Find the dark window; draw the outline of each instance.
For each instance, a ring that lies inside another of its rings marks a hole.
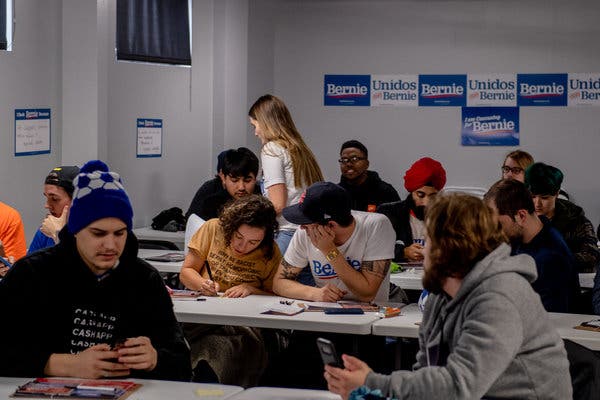
[[[190,0],[117,0],[117,60],[124,60],[187,65],[191,65],[189,16],[191,4]]]
[[[11,0],[0,0],[0,50],[7,50],[9,42],[10,34],[7,29],[11,29],[11,24],[7,22],[7,17],[13,13],[7,8],[12,5]]]

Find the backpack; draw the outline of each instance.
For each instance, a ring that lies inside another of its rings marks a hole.
[[[183,215],[182,209],[175,207],[171,207],[173,208],[163,210],[156,216],[152,220],[152,225],[151,223],[152,229],[172,232],[181,231],[185,230],[185,219]]]

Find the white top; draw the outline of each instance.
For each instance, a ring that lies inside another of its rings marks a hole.
[[[420,245],[424,245],[425,239],[425,235],[426,231],[424,222],[420,220],[411,214],[410,215],[409,220],[413,239],[413,243],[419,243]],[[406,245],[410,246],[411,244]]]
[[[234,395],[243,391],[243,387],[218,384],[196,383],[155,380],[117,378],[118,381],[125,380],[131,380],[142,385],[128,397],[131,400],[141,399],[148,400],[181,399],[197,400],[201,398],[204,400],[220,400],[229,398]],[[16,390],[18,386],[33,380],[34,378],[0,377],[0,398],[7,399]]]
[[[230,400],[255,400],[257,399],[266,400],[341,400],[340,396],[325,390],[315,390],[290,388],[268,387],[254,387],[243,391],[233,396]]]
[[[184,249],[185,231],[169,232],[165,231],[155,230],[150,226],[145,226],[147,227],[136,228],[132,230],[135,235],[138,239],[151,240],[158,240],[169,241],[175,244],[180,250]]]
[[[166,254],[177,253],[184,255],[184,251],[180,250],[179,251],[171,250],[147,249],[138,249],[138,257],[142,259],[150,264],[154,267],[160,272],[167,273],[180,273],[184,261],[155,261],[145,259],[148,257],[152,257],[161,256]]]
[[[380,318],[374,312],[366,312],[361,315],[331,315],[320,312],[302,312],[291,316],[285,315],[263,314],[273,303],[282,299],[282,297],[258,295],[251,295],[244,298],[203,297],[204,301],[174,299],[174,312],[179,322],[200,323],[205,324],[243,326],[278,329],[291,329],[307,331],[340,333],[364,335],[371,334],[371,324]],[[289,299],[292,305],[306,302]]]
[[[403,289],[419,290],[423,289],[422,283],[423,269],[409,269],[402,272],[391,274],[390,281]],[[579,279],[581,288],[593,288],[593,280],[596,273],[579,273]]]
[[[356,271],[360,270],[363,261],[387,260],[394,258],[395,232],[388,218],[382,214],[364,212],[352,210],[352,214],[356,222],[354,231],[348,240],[337,248]],[[323,287],[329,283],[349,292],[344,298],[351,299],[356,299],[339,277],[323,253],[313,245],[304,230],[297,230],[292,239],[284,257],[289,264],[298,267],[309,265],[317,287]],[[375,301],[386,301],[389,296],[389,273],[375,296]]]
[[[298,203],[303,192],[307,188],[304,186],[296,188],[294,184],[294,173],[291,158],[288,151],[275,142],[272,141],[265,144],[261,150],[261,156],[264,190],[276,184],[285,184],[287,191],[287,196],[286,207]],[[280,230],[296,230],[298,225],[290,223],[280,214],[277,219]]]
[[[574,329],[574,327],[584,322],[599,318],[595,315],[568,314],[566,313],[548,313],[550,321],[553,324],[561,338],[565,339],[569,339],[595,351],[600,350],[600,334],[593,331]],[[422,313],[414,303],[403,308],[399,317],[387,318],[376,321],[372,326],[372,331],[373,335],[384,336],[390,336],[416,338],[418,337],[419,325],[422,319]]]

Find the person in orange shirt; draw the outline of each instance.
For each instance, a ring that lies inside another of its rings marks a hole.
[[[26,245],[24,227],[21,217],[18,211],[4,203],[0,202],[0,244],[1,242],[0,251],[3,247],[4,254],[0,254],[11,263],[26,255]],[[8,268],[3,265],[0,269],[0,276],[4,276]]]

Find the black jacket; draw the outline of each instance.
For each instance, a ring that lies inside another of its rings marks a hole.
[[[185,215],[186,221],[192,213],[195,214],[206,221],[213,218],[217,218],[219,213],[225,204],[234,198],[224,189],[220,178],[218,176],[205,182],[197,191]],[[253,194],[261,194],[260,187],[257,183]]]
[[[352,200],[352,209],[362,211],[370,211],[368,208],[369,205],[375,206],[379,206],[380,204],[400,200],[400,198],[397,192],[392,185],[381,180],[377,172],[373,171],[367,171],[367,179],[360,185],[356,185],[350,184],[342,175],[339,185],[348,191]]]
[[[585,216],[583,209],[567,200],[557,199],[556,202],[554,215],[551,221],[553,226],[560,232],[572,253],[575,259],[575,264],[577,272],[595,272],[600,262],[600,251],[597,245],[598,239],[594,231],[593,225]]]
[[[410,202],[409,197],[412,195],[409,193],[406,200],[382,204],[377,208],[377,212],[385,215],[389,218],[396,233],[396,240],[394,261],[401,262],[406,261],[404,254],[404,248],[411,245],[413,241],[412,231],[410,225]]]
[[[76,248],[75,239],[65,228],[60,233],[60,243],[53,247],[42,250],[19,260],[0,283],[0,302],[3,306],[3,326],[0,330],[0,341],[4,343],[0,363],[0,376],[20,376],[29,377],[42,376],[46,362],[52,353],[75,353],[99,343],[113,344],[117,339],[141,336],[149,337],[158,354],[157,368],[150,372],[132,370],[131,377],[154,379],[189,380],[191,376],[190,354],[181,329],[174,315],[172,302],[159,274],[151,265],[137,258],[137,238],[130,232],[118,266],[99,281],[81,258]]]

